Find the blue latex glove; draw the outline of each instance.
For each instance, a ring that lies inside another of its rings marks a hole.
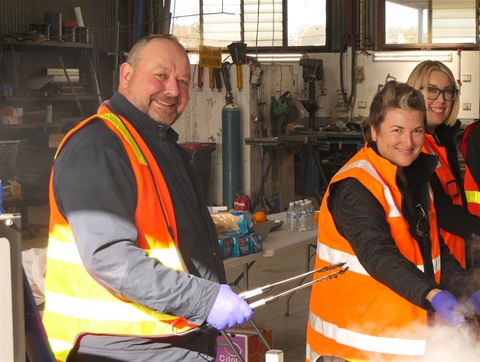
[[[444,290],[436,294],[432,299],[431,304],[436,312],[443,321],[451,325],[455,326],[459,326],[465,323],[465,317],[461,311],[461,307],[454,295],[449,292]]]
[[[231,328],[238,324],[244,323],[253,316],[253,311],[247,303],[235,293],[232,290],[227,284],[222,284],[214,304],[206,320],[207,323],[218,330],[223,330],[227,328]]]
[[[480,314],[480,290],[478,290],[468,299],[467,303],[468,307],[475,311],[475,312]]]

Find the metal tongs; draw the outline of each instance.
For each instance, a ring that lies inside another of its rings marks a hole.
[[[249,291],[245,291],[239,294],[239,297],[245,300],[262,294],[271,290],[277,286],[283,284],[302,278],[315,273],[322,273],[342,267],[347,263],[341,262],[335,264],[314,270],[277,282],[260,287]],[[307,288],[316,283],[335,278],[344,273],[348,270],[348,266],[332,273],[295,287],[275,295],[263,298],[248,305],[253,309],[268,304],[277,300],[280,298],[293,293],[299,290]],[[188,323],[186,319],[182,317],[171,323],[171,330],[174,335],[184,335],[193,332],[204,332],[212,327],[208,324],[203,324],[199,326]],[[184,332],[177,332],[176,328],[191,327],[191,329]],[[257,331],[260,337],[261,333]]]
[[[246,300],[270,291],[279,285],[283,284],[302,278],[304,278],[312,274],[318,273],[322,273],[342,267],[347,263],[341,262],[335,264],[314,270],[270,284],[247,291],[241,292],[238,296],[245,300]],[[348,266],[339,270],[319,278],[313,280],[304,284],[301,284],[297,286],[272,296],[269,296],[253,302],[248,305],[253,309],[268,304],[277,300],[282,297],[286,296],[295,292],[309,287],[316,283],[335,278],[344,273],[348,270]]]

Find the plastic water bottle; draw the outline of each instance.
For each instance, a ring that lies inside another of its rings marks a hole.
[[[293,232],[297,230],[297,212],[295,209],[295,204],[294,202],[290,202],[287,211],[287,228],[288,232]]]
[[[313,222],[314,208],[312,202],[309,200],[307,200],[305,204],[305,207],[307,211],[307,231],[312,231],[313,229]]]
[[[307,231],[307,212],[306,207],[304,202],[300,203],[300,206],[297,213],[298,223],[298,230],[302,232]]]

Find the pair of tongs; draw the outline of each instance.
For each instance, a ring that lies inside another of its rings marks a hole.
[[[286,296],[295,292],[309,287],[316,283],[334,278],[336,278],[347,271],[349,267],[342,268],[347,263],[343,262],[334,264],[314,270],[270,284],[247,291],[241,292],[238,296],[245,300],[246,300],[260,295],[273,289],[277,286],[283,284],[302,278],[304,278],[312,274],[318,273],[322,273],[339,268],[343,269],[339,270],[306,283],[287,290],[275,295],[266,297],[248,304],[253,309],[268,304],[277,300],[282,297]]]
[[[277,300],[280,298],[302,289],[307,288],[316,283],[338,277],[340,275],[344,273],[348,270],[348,267],[342,268],[346,263],[342,262],[314,270],[274,283],[263,286],[249,291],[245,291],[239,294],[240,297],[245,300],[262,294],[271,290],[277,286],[283,284],[302,278],[304,278],[311,274],[325,272],[339,268],[341,269],[329,274],[306,283],[302,284],[278,294],[261,299],[249,304],[252,309],[268,304]],[[199,326],[191,324],[183,317],[175,320],[171,323],[171,330],[174,335],[183,335],[194,332],[204,332],[212,327],[208,324],[203,324]],[[186,327],[190,327],[191,329],[185,332],[177,332],[176,329],[180,329]]]

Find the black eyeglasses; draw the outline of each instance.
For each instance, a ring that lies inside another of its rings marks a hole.
[[[426,95],[427,99],[432,100],[437,100],[441,93],[442,95],[444,100],[447,101],[453,101],[455,100],[458,93],[458,89],[452,88],[447,88],[442,90],[436,87],[427,87],[426,90]],[[423,86],[421,89],[425,89]]]
[[[418,217],[416,225],[416,231],[417,235],[422,236],[426,236],[429,234],[430,230],[430,225],[427,216],[420,203],[416,204],[416,208],[418,211]]]

